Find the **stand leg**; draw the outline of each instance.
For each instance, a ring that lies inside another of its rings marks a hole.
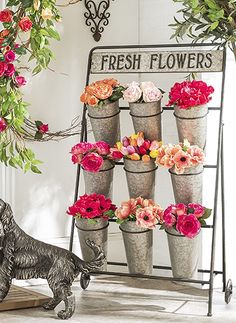
[[[226,241],[225,232],[225,204],[224,185],[224,152],[223,148],[224,144],[223,132],[223,128],[222,126],[221,154],[221,193],[222,213],[222,272],[223,272],[222,276],[223,288],[223,292],[225,292],[226,284],[226,250],[225,239]]]

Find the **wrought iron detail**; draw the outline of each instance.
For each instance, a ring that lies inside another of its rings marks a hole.
[[[94,40],[98,42],[100,40],[102,32],[104,31],[104,27],[108,25],[109,23],[110,14],[108,11],[111,1],[115,1],[113,0],[85,0],[85,6],[87,10],[84,14],[85,19],[86,18],[85,22],[87,26],[91,27],[90,29],[93,34],[93,36]]]

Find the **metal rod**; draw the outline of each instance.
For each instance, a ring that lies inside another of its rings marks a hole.
[[[219,122],[218,140],[217,159],[217,168],[216,173],[215,188],[214,205],[213,220],[212,241],[211,255],[210,270],[210,275],[209,294],[208,307],[208,311],[207,315],[212,317],[212,309],[213,287],[214,272],[215,260],[215,252],[216,236],[217,214],[217,209],[219,182],[219,169],[221,153],[222,131],[223,108],[224,104],[224,94],[225,78],[226,56],[226,48],[224,48],[223,65],[222,81],[221,92],[221,106]]]
[[[222,109],[219,107],[208,107],[208,110],[211,111],[219,111]],[[163,110],[168,111],[173,111],[174,109],[174,107],[162,107]],[[120,110],[124,111],[128,111],[131,109],[128,107],[120,107],[119,106]]]
[[[222,277],[223,287],[223,292],[225,292],[226,284],[226,246],[225,227],[225,206],[224,179],[224,148],[223,150],[224,144],[224,138],[223,134],[224,134],[223,126],[222,125],[221,152],[221,196],[222,216],[222,269],[223,273]]]

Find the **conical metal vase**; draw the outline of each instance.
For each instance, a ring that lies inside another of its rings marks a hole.
[[[136,133],[140,131],[144,132],[145,138],[149,139],[150,140],[156,140],[161,141],[162,139],[162,119],[161,114],[162,116],[161,100],[160,100],[156,102],[142,103],[129,103],[130,110],[130,114],[132,118],[134,129]]]
[[[188,238],[185,236],[180,234],[177,230],[173,229],[166,230],[168,241],[169,250],[172,270],[173,277],[178,278],[193,279],[197,279],[199,259],[199,252],[201,245],[201,233],[192,239]]]
[[[169,171],[171,175],[172,185],[176,204],[177,203],[182,203],[186,204],[191,203],[197,203],[201,204],[202,202],[202,197],[203,175],[203,165],[199,165],[194,167],[186,168],[183,174],[178,174],[176,173],[174,168],[171,168]]]
[[[92,193],[102,194],[106,197],[112,199],[113,177],[114,164],[110,161],[108,160],[104,160],[102,167],[100,171],[96,173],[83,170],[85,186],[85,193],[88,194],[94,194]]]
[[[181,109],[175,106],[174,108],[175,112],[174,113],[176,120],[177,127],[178,131],[179,141],[183,142],[184,139],[188,139],[191,145],[196,145],[205,150],[206,143],[207,129],[207,119],[208,109],[207,105],[200,105],[187,109]]]
[[[129,272],[135,274],[141,274],[148,275],[152,273],[153,265],[153,231],[151,230],[138,227],[135,222],[129,221],[121,224],[120,229],[122,232],[126,255]]]
[[[107,257],[107,250],[108,232],[108,228],[109,224],[107,220],[100,218],[96,219],[96,224],[88,220],[90,219],[78,219],[77,217],[76,221],[76,225],[78,233],[80,244],[83,260],[87,261],[87,262],[91,261],[94,257],[94,254],[91,248],[86,244],[86,240],[88,239],[92,241],[97,245],[101,247],[104,252],[106,257]],[[104,265],[98,270],[104,270],[104,272],[107,268],[107,260],[105,260]]]
[[[147,199],[154,199],[155,181],[155,172],[158,167],[155,164],[154,160],[151,159],[149,162],[137,161],[132,160],[124,158],[124,169],[126,173],[126,176],[129,193],[130,198],[135,198],[141,196]]]
[[[114,146],[117,141],[120,141],[120,118],[119,113],[120,113],[118,101],[112,103],[106,104],[101,107],[92,107],[88,106],[88,115],[89,115],[93,133],[94,135],[95,141],[103,141],[107,142],[110,146]]]

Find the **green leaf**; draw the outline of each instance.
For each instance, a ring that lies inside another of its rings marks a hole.
[[[205,208],[204,214],[203,214],[202,218],[205,219],[209,218],[212,212],[212,209]]]
[[[30,165],[32,166],[30,167],[32,171],[33,172],[39,174],[41,174],[41,172],[38,168],[38,167],[34,165]]]
[[[211,25],[210,30],[212,31],[218,27],[219,23],[219,21],[216,21]]]
[[[48,27],[50,28],[47,28],[47,31],[50,36],[51,37],[59,41],[60,40],[60,36],[58,32],[54,29],[52,27]]]
[[[38,120],[34,122],[36,123],[35,124],[38,129],[42,124],[43,126],[43,122]]]
[[[206,225],[206,221],[202,218],[199,218],[199,221],[201,225],[202,226]]]
[[[27,162],[24,167],[24,171],[25,173],[30,170],[31,164],[28,162]]]
[[[37,140],[41,140],[43,138],[43,134],[41,132],[37,131],[35,134],[34,138]]]

